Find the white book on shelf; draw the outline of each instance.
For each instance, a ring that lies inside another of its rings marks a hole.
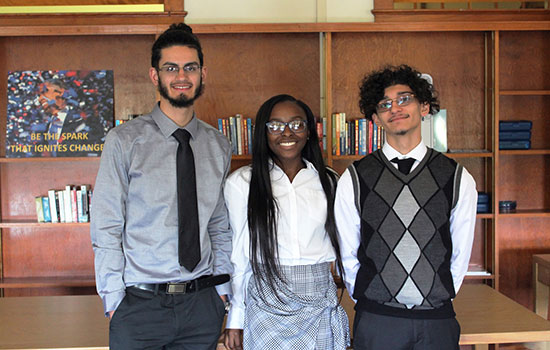
[[[64,198],[65,218],[65,222],[69,223],[73,222],[72,217],[71,193],[71,185],[67,185],[66,184],[64,192],[63,190]]]
[[[58,217],[56,201],[56,194],[54,189],[48,191],[49,207],[50,208],[51,220],[52,223],[56,223],[59,222]]]

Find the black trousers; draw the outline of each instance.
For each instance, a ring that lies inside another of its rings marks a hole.
[[[459,346],[460,326],[455,318],[443,319],[411,319],[380,315],[362,311],[357,311],[354,322],[353,345],[353,350],[459,350]]]
[[[167,294],[160,292],[156,295],[152,292],[130,287],[126,289],[126,296],[116,310],[110,322],[110,329],[109,342],[111,350],[146,350],[215,350],[220,334],[225,311],[224,304],[214,287],[208,288],[194,293],[184,294]]]

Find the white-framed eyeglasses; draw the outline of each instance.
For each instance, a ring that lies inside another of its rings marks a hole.
[[[376,109],[378,113],[381,113],[389,111],[392,108],[394,100],[396,102],[398,106],[406,106],[413,102],[415,94],[411,93],[405,93],[393,99],[387,99],[380,102],[376,105]]]
[[[185,65],[180,67],[181,66],[175,65],[165,65],[159,68],[159,71],[161,71],[168,75],[174,75],[174,76],[179,74],[180,70],[183,70],[184,73],[190,75],[198,73],[201,69],[202,67],[197,63],[189,63]]]
[[[273,121],[266,122],[267,131],[271,134],[282,134],[287,126],[294,133],[300,133],[305,131],[307,126],[307,121],[300,119],[296,119],[298,120],[293,120],[289,122]]]

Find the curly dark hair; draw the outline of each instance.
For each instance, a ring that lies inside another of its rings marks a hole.
[[[397,66],[387,66],[380,70],[372,72],[364,77],[360,83],[359,104],[360,111],[365,115],[366,119],[372,120],[372,116],[376,111],[376,106],[384,97],[385,89],[391,86],[399,84],[406,85],[410,87],[419,103],[428,103],[430,107],[430,114],[434,114],[438,112],[440,108],[439,102],[437,98],[437,93],[432,85],[425,79],[421,77],[421,73],[407,65],[403,65]]]
[[[161,50],[173,46],[185,46],[196,49],[199,58],[199,62],[202,67],[203,63],[203,54],[201,45],[199,40],[195,34],[193,34],[191,27],[184,23],[174,23],[158,37],[152,47],[151,62],[151,66],[157,68],[161,57]]]

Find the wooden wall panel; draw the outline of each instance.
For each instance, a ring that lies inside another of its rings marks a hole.
[[[500,69],[501,73],[500,78],[501,83],[500,86],[501,90],[514,89],[512,90],[550,89],[550,31],[526,31],[524,32],[500,32]]]
[[[441,108],[447,109],[448,137],[448,145],[450,149],[484,149],[485,121],[484,91],[485,85],[484,76],[484,32],[439,32],[430,33],[334,33],[332,37],[333,64],[332,68],[333,86],[333,112],[346,112],[350,118],[354,119],[360,116],[358,105],[358,85],[365,74],[389,64],[393,65],[408,64],[425,73],[431,74],[434,80],[434,84],[440,95]]]
[[[34,277],[47,276],[51,277],[72,276],[84,276],[88,277],[94,275],[93,260],[93,253],[89,233],[89,225],[78,226],[59,224],[53,227],[40,229],[32,228],[2,229],[2,233],[4,246],[10,247],[3,252],[4,266],[4,277]]]
[[[500,200],[517,200],[517,210],[530,209],[543,209],[550,210],[550,191],[547,190],[550,183],[550,157],[542,155],[523,155],[521,156],[501,156],[499,170],[499,196]],[[550,239],[548,242],[550,249]]]
[[[205,94],[196,103],[197,116],[217,127],[217,118],[226,118],[237,113],[254,118],[261,104],[274,95],[285,93],[292,95],[308,104],[315,115],[319,117],[320,107],[320,67],[319,38],[317,33],[306,33],[302,34],[236,34],[232,35],[206,34],[199,35],[203,49],[207,74]]]

